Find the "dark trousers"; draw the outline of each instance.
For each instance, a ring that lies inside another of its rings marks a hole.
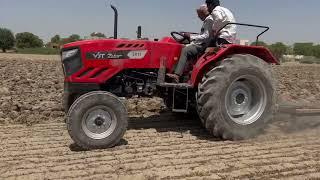
[[[178,64],[175,69],[175,74],[179,75],[180,76],[182,75],[186,66],[188,59],[195,58],[196,58],[197,55],[201,54],[205,51],[205,47],[203,46],[201,46],[192,44],[183,48],[181,54]]]
[[[192,44],[189,45],[183,48],[181,54],[178,64],[175,69],[175,74],[182,76],[183,72],[188,60],[189,59],[196,58],[198,54],[199,55],[204,53],[206,48],[208,47],[204,46],[203,46]],[[230,44],[227,40],[220,38],[219,37],[216,41],[212,41],[209,46],[210,47],[216,47],[217,45]]]

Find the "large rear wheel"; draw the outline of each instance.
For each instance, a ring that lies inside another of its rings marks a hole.
[[[276,96],[275,86],[270,65],[261,59],[251,55],[235,55],[230,58],[225,59],[221,63],[206,74],[199,85],[197,97],[198,105],[198,112],[203,124],[209,132],[216,136],[231,140],[244,139],[253,137],[262,132],[272,118],[275,110]]]
[[[107,92],[98,91],[88,93],[81,96],[74,102],[70,108],[68,113],[67,120],[68,131],[71,137],[77,145],[84,149],[96,149],[107,148],[112,147],[119,143],[125,132],[127,127],[128,121],[127,109],[126,108],[119,98],[112,94]]]

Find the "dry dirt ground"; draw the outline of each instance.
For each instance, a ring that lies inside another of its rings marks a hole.
[[[266,133],[255,139],[238,142],[222,141],[212,138],[202,127],[196,117],[184,116],[177,116],[164,112],[159,116],[160,110],[164,108],[161,102],[157,99],[130,100],[128,104],[131,117],[128,130],[120,145],[112,149],[83,152],[75,146],[69,136],[63,123],[64,117],[61,103],[63,87],[63,77],[58,56],[40,56],[0,54],[0,179],[146,179],[300,179],[320,179],[320,116],[295,118],[286,114],[279,114]],[[282,105],[316,106],[320,99],[320,66],[310,65],[283,65],[274,68],[279,81],[279,92]]]

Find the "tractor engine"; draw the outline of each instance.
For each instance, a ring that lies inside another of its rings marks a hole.
[[[104,85],[103,84],[103,89],[104,89],[118,96],[125,97],[131,97],[135,95],[141,96],[150,97],[155,95],[157,89],[156,87],[157,77],[158,75],[156,70],[142,70],[144,71],[138,70],[140,71],[134,70],[128,70],[119,74],[113,78]]]

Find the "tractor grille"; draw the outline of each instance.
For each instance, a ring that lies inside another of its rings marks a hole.
[[[75,77],[79,78],[88,78],[92,79],[96,78],[108,70],[108,68],[103,67],[100,67],[96,68],[90,68],[86,69]]]
[[[64,59],[62,63],[63,63],[64,72],[66,76],[70,76],[77,72],[81,69],[83,65],[82,62],[80,48],[79,51],[74,55],[73,56],[66,59]],[[67,51],[67,49],[62,50],[65,51]]]

